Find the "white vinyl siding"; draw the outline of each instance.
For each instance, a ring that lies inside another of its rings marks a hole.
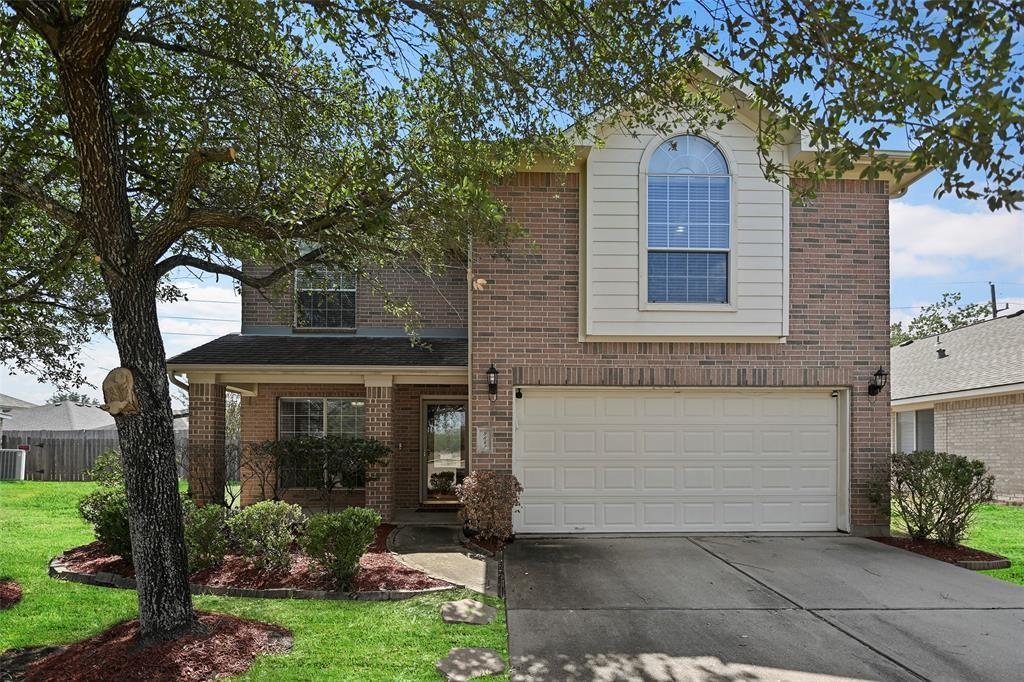
[[[598,389],[544,389],[523,389],[523,398],[514,401],[513,472],[523,485],[520,510],[513,517],[518,533],[784,531],[830,531],[839,528],[840,505],[839,410],[829,391],[793,391]]]
[[[724,152],[731,173],[732,199],[728,307],[720,304],[679,304],[676,309],[667,304],[648,304],[642,272],[646,270],[645,228],[641,224],[642,213],[646,222],[646,208],[641,208],[646,196],[645,150],[668,138],[644,132],[636,138],[624,133],[607,134],[604,147],[592,149],[587,159],[584,253],[585,271],[584,332],[588,336],[661,337],[780,337],[786,334],[789,198],[785,189],[766,180],[757,158],[754,132],[742,122],[734,121],[704,135]],[[784,162],[784,152],[780,149],[776,160]]]

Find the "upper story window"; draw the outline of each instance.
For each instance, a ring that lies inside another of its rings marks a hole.
[[[697,136],[677,136],[662,143],[653,153],[647,171],[647,294],[649,303],[705,303],[724,304],[729,302],[729,260],[731,224],[731,181],[725,157],[711,142]]]
[[[296,303],[295,326],[301,328],[331,328],[352,329],[356,327],[356,276],[338,269],[319,266],[314,266],[295,271],[295,299]]]

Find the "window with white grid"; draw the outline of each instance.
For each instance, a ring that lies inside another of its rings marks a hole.
[[[296,303],[295,322],[296,327],[305,328],[334,328],[351,329],[356,327],[356,292],[357,284],[355,275],[338,269],[317,266],[300,269],[295,274],[295,299]]]
[[[703,138],[686,135],[672,138],[659,145],[652,156],[647,171],[647,290],[649,303],[729,303],[728,283],[731,222],[731,179],[725,158],[715,145]]]

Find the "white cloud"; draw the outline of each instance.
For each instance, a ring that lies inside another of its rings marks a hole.
[[[986,210],[955,212],[932,205],[916,205],[897,201],[892,203],[890,215],[891,229],[891,269],[893,277],[904,278],[955,273],[962,271],[965,259],[987,261],[1000,266],[1024,267],[1024,213],[993,213]]]

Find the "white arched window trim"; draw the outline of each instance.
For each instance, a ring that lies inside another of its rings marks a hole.
[[[735,174],[736,162],[727,146],[709,134],[696,134],[686,131],[680,131],[666,136],[656,136],[647,145],[639,165],[638,201],[639,207],[639,289],[638,306],[640,310],[665,311],[736,312],[736,190]],[[729,169],[730,210],[729,235],[729,246],[727,250],[727,302],[649,302],[649,283],[648,260],[649,245],[648,222],[648,184],[652,157],[662,144],[674,138],[686,136],[701,138],[712,145],[722,154]]]

